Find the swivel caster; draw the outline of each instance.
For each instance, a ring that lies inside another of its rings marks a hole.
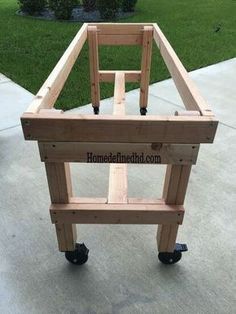
[[[142,115],[146,115],[147,111],[147,109],[145,108],[140,108],[140,114]]]
[[[89,249],[83,244],[85,243],[80,244],[76,243],[76,247],[74,251],[66,251],[65,254],[66,259],[71,263],[77,265],[81,265],[87,262],[88,258]]]
[[[160,252],[158,255],[159,260],[164,264],[174,264],[178,262],[182,257],[182,252],[188,251],[187,245],[186,244],[182,244],[176,243],[175,249],[174,252]]]
[[[94,113],[96,115],[100,114],[99,113],[99,107],[93,107]]]

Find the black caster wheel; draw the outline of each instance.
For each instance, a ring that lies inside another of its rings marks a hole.
[[[147,111],[147,109],[145,108],[140,108],[140,114],[142,115],[146,115]]]
[[[89,250],[84,244],[85,243],[80,244],[76,243],[76,249],[73,251],[66,251],[65,254],[66,259],[71,263],[77,265],[81,265],[87,262],[88,258],[88,254]]]
[[[164,264],[174,264],[178,262],[182,257],[182,252],[184,252],[188,250],[187,245],[185,244],[180,244],[176,243],[175,249],[173,253],[167,252],[160,252],[158,255],[159,260]]]
[[[96,115],[100,114],[99,113],[99,107],[93,107],[94,113]]]

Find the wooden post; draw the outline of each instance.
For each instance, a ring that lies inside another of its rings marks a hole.
[[[185,197],[188,184],[189,178],[191,171],[191,165],[173,165],[169,164],[167,167],[165,180],[163,192],[163,198],[166,204],[173,205],[183,205]],[[178,230],[178,224],[170,225],[172,224],[166,225],[159,225],[157,233],[157,243],[159,252],[173,252],[175,246]],[[177,116],[198,116],[200,115],[199,111],[181,111],[183,112],[176,111],[175,114]]]
[[[165,180],[163,192],[163,198],[166,204],[173,205],[183,205],[187,188],[189,178],[191,170],[191,165],[183,165],[185,166],[177,165],[168,165],[167,167]],[[173,252],[175,246],[178,229],[178,224],[169,224],[165,225],[158,225],[157,239],[158,251],[161,252]]]
[[[140,108],[146,108],[148,103],[148,95],[149,87],[150,75],[151,63],[152,49],[153,31],[153,27],[151,26],[146,26],[144,27],[143,40],[143,49],[142,53],[141,72],[140,93]]]
[[[99,74],[99,67],[98,46],[98,42],[97,27],[95,26],[88,26],[88,38],[89,50],[90,70],[91,90],[91,98],[92,104],[94,108],[99,108],[100,104],[100,95]]]
[[[72,189],[69,164],[65,163],[46,162],[45,164],[47,176],[51,200],[52,203],[61,204],[65,204],[69,203],[69,200],[72,195]],[[59,249],[61,251],[72,251],[75,249],[76,237],[76,225],[72,224],[67,224],[55,223]]]

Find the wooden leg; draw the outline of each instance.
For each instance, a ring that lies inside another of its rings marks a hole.
[[[167,205],[168,204],[183,205],[186,193],[189,178],[191,170],[191,166],[187,165],[182,166],[176,165],[168,165],[167,167],[165,180],[163,192],[163,197]],[[157,244],[159,252],[173,252],[175,247],[178,229],[178,225],[159,225],[157,233]]]
[[[72,195],[72,188],[71,181],[69,163],[62,163],[46,162],[45,164],[48,182],[51,199],[51,203],[69,203],[69,200]],[[61,251],[74,251],[77,237],[76,234],[76,225],[70,224],[56,224],[56,231],[59,249]]]
[[[98,48],[98,44],[97,27],[95,26],[88,26],[88,38],[89,50],[90,70],[91,90],[91,98],[92,104],[94,108],[99,108],[100,104],[100,91],[99,70],[99,63]]]
[[[72,251],[75,249],[76,237],[76,225],[66,224],[55,224],[57,237],[59,250],[62,252],[68,251]]]
[[[153,27],[149,26],[145,26],[144,28],[143,39],[143,49],[142,54],[141,71],[140,92],[140,108],[147,108],[148,100],[149,83],[150,79],[151,61],[152,50],[153,32]]]

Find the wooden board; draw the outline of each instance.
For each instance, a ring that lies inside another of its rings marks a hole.
[[[191,170],[191,166],[184,166],[168,165],[167,168],[163,192],[163,198],[166,204],[173,205],[183,205],[189,178]],[[173,252],[175,245],[177,236],[178,228],[178,224],[175,225],[166,223],[158,226],[157,239],[158,250],[161,252]]]
[[[146,108],[148,103],[149,82],[150,80],[151,61],[152,53],[153,30],[153,26],[145,26],[144,28],[142,53],[141,72],[140,93],[140,108]]]
[[[98,44],[97,27],[95,26],[88,26],[88,37],[89,53],[90,73],[91,96],[91,100],[93,107],[99,107],[100,103],[100,99],[99,70],[99,65],[98,48]]]
[[[127,164],[120,164],[115,163],[111,164],[110,163],[109,178],[108,201],[108,203],[127,203],[128,191],[127,192],[128,187],[127,176]],[[114,97],[113,115],[125,115],[125,73],[118,71],[115,76]]]
[[[197,159],[199,149],[199,145],[181,144],[142,143],[138,144],[128,143],[107,143],[85,142],[84,143],[78,142],[39,142],[39,146],[41,161],[62,162],[111,163],[128,163],[159,164],[178,164],[182,165],[189,164],[195,164]]]
[[[174,224],[181,224],[183,219],[184,211],[183,206],[175,206],[163,204],[93,204],[52,204],[50,208],[52,223],[62,223],[95,224],[161,224],[165,223]]]
[[[47,176],[48,184],[52,203],[68,203],[72,195],[72,187],[70,173],[69,164],[65,163],[45,163],[46,172]],[[65,251],[72,251],[75,249],[75,245],[77,237],[76,230],[76,226],[73,224],[66,223],[62,221],[55,224],[59,250],[64,252]]]
[[[76,114],[69,114],[48,116],[44,114],[40,114],[34,115],[25,113],[21,118],[24,135],[26,140],[53,141],[66,141],[73,142],[77,141],[86,142],[92,141],[103,142],[117,142],[138,143],[142,142],[147,143],[157,142],[164,143],[182,143],[186,144],[209,143],[213,142],[218,122],[213,118],[208,117],[156,116],[147,116],[144,118],[141,116],[116,116],[108,115],[100,116]]]
[[[124,35],[115,35],[117,34],[109,35],[103,35],[99,33],[98,36],[98,44],[101,45],[124,45],[129,46],[142,45],[142,38],[143,38],[142,34]]]
[[[151,26],[154,24],[152,23],[89,23],[89,25],[96,26],[98,29],[100,35],[125,35],[123,36],[129,35],[133,35],[142,34],[144,29],[144,26]]]
[[[100,82],[114,82],[115,80],[115,74],[120,71],[115,71],[115,70],[113,71],[99,71],[99,76]],[[125,73],[125,81],[128,82],[139,82],[140,80],[141,75],[141,71],[121,71]]]

